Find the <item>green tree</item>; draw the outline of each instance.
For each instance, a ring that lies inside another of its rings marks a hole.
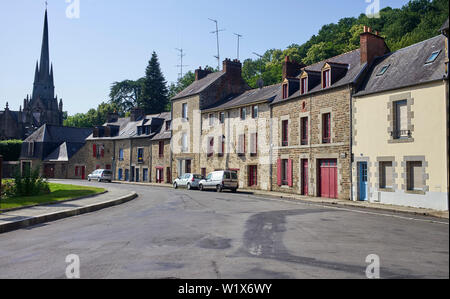
[[[139,107],[143,108],[146,114],[153,114],[160,113],[165,111],[169,102],[168,99],[168,91],[165,79],[161,71],[160,66],[157,55],[154,51],[151,58],[151,59],[146,70],[146,75],[144,79],[141,97],[138,99],[138,103]]]
[[[118,107],[121,111],[126,112],[137,106],[139,101],[142,94],[144,83],[145,78],[142,78],[135,81],[131,80],[126,80],[119,82],[114,82],[111,87],[110,94],[110,102]]]

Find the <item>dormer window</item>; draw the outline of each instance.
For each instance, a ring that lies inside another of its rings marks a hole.
[[[331,85],[331,70],[329,69],[323,71],[322,86],[324,88],[329,88]]]
[[[282,98],[285,99],[288,97],[288,84],[286,83],[287,84],[283,84],[282,91]]]
[[[145,134],[148,135],[150,134],[150,126],[146,126],[145,129]]]
[[[441,51],[440,50],[438,51],[433,52],[427,60],[425,64],[433,63],[437,58],[439,55]]]
[[[307,82],[308,78],[306,77],[304,78],[302,78],[301,81],[301,91],[300,89],[301,94],[304,94],[308,92],[308,87]]]
[[[384,75],[390,66],[390,64],[388,65],[383,66],[379,72],[378,71],[377,76],[380,76]]]
[[[166,121],[165,124],[165,130],[168,131],[171,129],[171,121]]]
[[[143,129],[143,128],[139,126],[138,128],[137,126],[137,134],[138,136],[142,135]]]

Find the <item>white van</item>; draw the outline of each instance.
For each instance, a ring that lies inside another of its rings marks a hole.
[[[238,176],[236,171],[226,171],[216,171],[211,173],[207,175],[207,177],[199,182],[199,190],[202,191],[208,189],[214,189],[218,192],[222,192],[225,189],[232,190],[230,191],[235,192],[239,187]]]

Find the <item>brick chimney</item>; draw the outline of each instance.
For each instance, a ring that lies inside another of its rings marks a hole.
[[[225,59],[223,62],[223,70],[227,75],[232,77],[233,78],[241,78],[242,76],[242,65],[240,61],[236,59],[235,60]]]
[[[377,57],[382,56],[390,52],[390,51],[385,42],[384,38],[379,35],[378,31],[372,34],[372,30],[370,27],[364,26],[364,32],[360,36],[360,40],[361,64],[367,63],[369,64]]]
[[[109,112],[107,115],[107,122],[109,123],[113,123],[118,121],[119,115],[117,111],[113,111],[115,112]]]
[[[282,74],[283,80],[287,78],[293,78],[297,76],[300,72],[301,68],[305,67],[305,65],[297,63],[298,62],[292,61],[291,61],[289,56],[287,56],[286,55],[285,60],[283,63],[283,67]]]
[[[136,107],[131,110],[130,119],[130,121],[134,122],[139,120],[143,118],[144,114],[144,110],[142,108]]]
[[[195,71],[195,81],[197,81],[202,79],[206,77],[207,75],[211,73],[211,71],[207,70],[202,70],[202,69],[200,66],[198,70],[197,68]]]

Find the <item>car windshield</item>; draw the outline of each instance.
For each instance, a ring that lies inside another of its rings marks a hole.
[[[110,175],[113,173],[111,171],[107,170],[103,172],[105,175]]]
[[[212,174],[209,174],[206,178],[206,180],[210,180],[212,176]]]
[[[201,175],[194,175],[194,178],[197,179],[202,179],[205,178]]]
[[[231,178],[235,180],[239,179],[238,178],[237,173],[235,172],[231,172]]]

